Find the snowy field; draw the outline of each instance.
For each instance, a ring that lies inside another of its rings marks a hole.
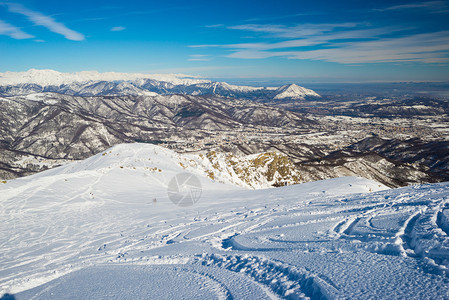
[[[202,191],[197,203],[186,207],[176,205],[168,198],[167,187],[174,176],[185,171],[179,163],[182,159],[179,154],[157,146],[142,144],[117,145],[103,154],[28,177],[0,183],[0,296],[6,293],[14,295],[15,299],[215,299],[302,299],[449,299],[449,184],[422,185],[397,189],[389,189],[375,182],[360,178],[348,177],[277,188],[254,190],[214,182],[200,173],[195,174],[201,183]]]

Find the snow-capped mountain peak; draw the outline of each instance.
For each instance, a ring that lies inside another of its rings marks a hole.
[[[25,72],[12,72],[0,73],[0,96],[27,95],[42,92],[55,92],[63,94],[83,96],[118,95],[149,95],[164,94],[213,95],[254,100],[293,99],[303,99],[307,96],[320,96],[313,91],[293,84],[281,87],[257,87],[233,85],[223,82],[216,82],[182,74],[149,74],[108,72],[102,73],[95,71],[85,71],[73,73],[63,73],[52,70],[40,70],[32,69]]]
[[[151,74],[129,73],[106,72],[102,73],[97,71],[84,71],[72,73],[63,73],[48,69],[44,69],[40,70],[36,69],[31,69],[25,72],[10,72],[0,73],[0,85],[9,85],[30,83],[45,86],[57,86],[63,84],[71,84],[77,82],[102,81],[132,81],[140,79],[150,79],[168,82],[175,84],[195,84],[199,83],[210,82],[209,80],[198,79],[193,76],[181,74]]]
[[[291,84],[289,85],[285,85],[281,87],[277,90],[277,95],[273,98],[276,99],[284,99],[288,98],[297,99],[302,99],[306,97],[307,96],[312,96],[317,97],[321,96],[312,90],[299,86],[295,84]]]
[[[8,72],[0,74],[0,85],[26,84],[27,83],[45,85],[52,85],[61,84],[67,81],[66,76],[62,73],[52,70],[43,70],[31,69],[25,72]]]

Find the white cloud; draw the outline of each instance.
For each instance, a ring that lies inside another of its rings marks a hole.
[[[317,35],[304,35],[302,39],[285,40],[280,42],[268,43],[263,42],[219,45],[214,44],[210,45],[192,45],[191,48],[210,48],[214,47],[236,49],[270,50],[288,48],[295,48],[329,44],[343,40],[351,39],[352,40],[366,40],[373,39],[379,36],[390,33],[403,30],[405,28],[384,27],[386,28],[365,29],[342,31]]]
[[[406,4],[396,5],[380,9],[376,9],[376,10],[381,11],[394,11],[414,9],[425,9],[429,10],[434,11],[444,10],[447,7],[445,2],[443,1],[428,1],[426,2],[418,2]]]
[[[63,24],[54,20],[52,17],[44,15],[42,13],[30,10],[26,8],[20,4],[7,2],[5,3],[1,3],[7,6],[10,12],[17,13],[26,16],[28,19],[30,21],[36,25],[42,26],[55,33],[62,34],[67,40],[81,41],[85,39],[84,35],[68,28]]]
[[[34,38],[34,36],[23,31],[19,28],[15,26],[0,20],[0,34],[2,35],[6,35],[12,38],[17,39],[25,39]]]
[[[270,24],[266,25],[254,24],[248,24],[233,26],[228,27],[228,29],[240,30],[261,33],[265,33],[270,35],[274,37],[283,38],[295,38],[307,36],[317,35],[333,31],[339,28],[353,28],[358,26],[358,23],[354,23],[346,22],[348,23],[328,24],[301,24],[296,26],[290,27],[282,25]]]
[[[121,31],[125,30],[126,28],[122,26],[115,26],[117,27],[112,27],[111,30],[112,31],[114,32]]]
[[[324,12],[316,11],[310,11],[306,12],[299,13],[284,15],[270,16],[253,18],[245,20],[245,22],[256,22],[272,20],[286,19],[288,18],[304,16],[318,15],[322,15],[323,13]]]
[[[224,27],[224,24],[213,24],[211,25],[206,25],[203,27],[210,28],[215,28]]]
[[[219,47],[223,47],[226,45],[212,44],[201,44],[199,45],[190,45],[187,47],[194,48],[204,48]]]
[[[303,59],[320,60],[345,64],[368,63],[397,62],[449,63],[449,31],[436,32],[438,33],[419,34],[397,38],[388,38],[370,41],[347,42],[333,44],[330,48],[302,51],[269,51],[258,49],[237,49],[232,53],[227,56],[231,58],[254,59],[260,59],[272,57],[284,57],[290,59]]]
[[[318,60],[348,64],[371,63],[398,62],[443,63],[449,62],[449,31],[417,34],[408,33],[415,28],[401,27],[390,27],[372,28],[367,24],[343,23],[341,24],[302,24],[291,27],[280,25],[259,25],[249,24],[229,27],[229,29],[247,31],[268,34],[266,42],[214,45],[195,45],[191,48],[205,48],[212,47],[225,49],[230,52],[225,57],[244,59],[264,59],[274,57],[283,57],[289,59],[299,59]],[[396,37],[392,37],[392,33],[396,33]]]
[[[199,54],[195,54],[193,55],[189,55],[189,57],[188,61],[209,61],[211,60],[210,55]]]

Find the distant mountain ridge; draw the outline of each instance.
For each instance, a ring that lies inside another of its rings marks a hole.
[[[52,70],[40,70],[32,69],[26,72],[10,72],[0,73],[0,96],[6,96],[27,95],[35,93],[52,92],[77,96],[109,96],[171,94],[200,95],[217,95],[225,97],[239,98],[253,100],[302,100],[308,97],[321,97],[315,91],[292,84],[279,87],[258,87],[231,85],[224,82],[216,82],[182,74],[170,74],[166,75],[156,74],[117,73],[113,72],[100,73],[95,71],[86,71],[74,73],[63,73]]]

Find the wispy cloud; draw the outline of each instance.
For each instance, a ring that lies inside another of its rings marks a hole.
[[[333,31],[339,28],[353,28],[358,26],[358,23],[349,23],[329,24],[301,24],[296,26],[288,27],[290,26],[271,24],[248,24],[233,26],[228,27],[228,29],[240,30],[253,32],[260,33],[268,34],[272,37],[285,38],[295,38],[314,35],[321,34]]]
[[[301,59],[320,60],[345,64],[370,63],[395,62],[449,63],[449,31],[426,34],[418,34],[406,37],[382,39],[371,41],[347,42],[332,45],[330,48],[302,51],[266,51],[258,49],[249,49],[237,50],[227,56],[232,58],[257,59],[276,57],[284,57],[290,59]]]
[[[78,22],[91,21],[97,21],[106,20],[110,18],[104,17],[92,17],[88,18],[84,18],[69,22],[72,23]]]
[[[298,13],[286,15],[274,16],[270,16],[254,18],[248,19],[243,22],[256,22],[265,21],[276,20],[285,19],[303,16],[320,15],[324,14],[323,12],[317,11],[310,11],[308,12]]]
[[[224,27],[224,24],[213,24],[211,25],[206,25],[203,27],[210,28],[215,28]]]
[[[425,2],[417,2],[406,4],[397,5],[386,7],[387,8],[375,9],[378,11],[397,11],[415,9],[424,9],[437,12],[442,10],[446,11],[447,7],[447,3],[444,1],[427,1]]]
[[[264,36],[269,42],[246,43],[217,45],[194,45],[190,47],[199,48],[216,47],[225,49],[230,52],[225,57],[244,59],[264,59],[274,57],[283,57],[289,59],[299,59],[318,60],[348,64],[371,63],[398,62],[443,63],[449,62],[449,31],[415,34],[406,34],[413,28],[397,27],[366,28],[369,25],[350,23],[343,23],[341,24],[302,24],[291,27],[280,25],[258,25],[250,24],[229,27],[232,29],[266,33],[270,36]],[[273,42],[273,38],[282,40]]]
[[[151,10],[126,11],[125,8],[116,6],[103,6],[105,7],[95,8],[84,10],[86,12],[94,12],[101,11],[99,12],[108,11],[115,11],[119,10],[123,12],[119,13],[116,13],[94,17],[81,18],[76,20],[71,20],[70,23],[74,23],[88,21],[96,21],[116,19],[121,18],[132,15],[147,15],[165,13],[171,11],[182,10],[186,10],[190,8],[190,7],[185,6],[169,7]]]
[[[6,35],[12,38],[17,39],[25,39],[34,38],[34,36],[23,31],[19,28],[15,26],[0,20],[0,34],[2,35]]]
[[[191,48],[210,48],[214,47],[234,49],[270,50],[276,49],[306,47],[320,45],[329,45],[333,42],[336,42],[340,40],[366,40],[375,39],[376,37],[398,31],[402,31],[406,28],[388,27],[382,27],[384,28],[361,29],[346,31],[340,31],[318,35],[312,34],[306,34],[300,39],[285,40],[280,42],[274,42],[268,43],[264,42],[252,43],[228,44],[222,45],[192,45]]]
[[[81,41],[85,39],[84,35],[68,28],[62,23],[58,22],[51,17],[43,14],[39,12],[31,10],[17,3],[3,2],[2,4],[7,6],[10,12],[20,14],[26,16],[28,19],[30,21],[36,25],[42,26],[55,33],[62,34],[67,40]]]
[[[114,32],[121,31],[122,31],[126,29],[125,27],[121,26],[117,26],[113,27],[109,30]]]
[[[123,14],[124,15],[144,15],[149,14],[162,13],[171,11],[180,10],[186,11],[191,9],[191,6],[174,6],[170,7],[166,7],[157,9],[149,10],[140,10],[130,11]]]
[[[200,54],[195,54],[193,55],[189,55],[188,61],[210,61],[211,59],[210,55]]]

